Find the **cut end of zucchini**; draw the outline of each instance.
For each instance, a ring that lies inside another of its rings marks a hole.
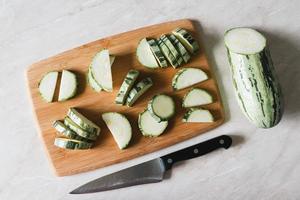
[[[190,110],[186,112],[184,116],[182,121],[185,122],[203,123],[214,122],[214,120],[213,116],[209,110],[206,110],[198,108],[191,108]]]
[[[139,114],[138,122],[138,126],[140,130],[144,136],[152,137],[156,137],[162,134],[167,127],[168,125],[168,121],[164,121],[158,122],[151,114],[148,110],[145,110],[145,111]]]
[[[158,94],[160,95],[155,95],[148,104],[148,109],[152,115],[158,122],[162,121],[166,121],[172,117],[175,113],[175,104],[172,98],[171,97],[164,94]]]
[[[186,68],[179,70],[175,75],[172,80],[172,86],[174,90],[178,90],[186,88],[201,82],[207,80],[208,78],[207,74],[200,69],[196,68]]]
[[[178,28],[172,31],[172,32],[177,38],[186,48],[191,54],[194,54],[198,52],[199,50],[199,45],[198,43],[189,32],[184,29],[180,28]]]
[[[85,142],[77,140],[65,138],[55,138],[54,145],[60,148],[67,149],[75,150],[79,150],[90,149],[92,147],[92,143]]]
[[[193,88],[184,96],[182,106],[186,108],[190,107],[194,107],[204,105],[209,104],[213,102],[213,99],[211,95],[206,91],[202,89],[198,88]]]
[[[53,99],[57,82],[58,76],[58,72],[56,71],[51,71],[53,72],[48,72],[48,73],[44,75],[39,83],[39,92],[43,99],[48,103],[53,101]]]
[[[119,113],[113,112],[110,112],[102,114],[102,118],[106,124],[111,133],[112,133],[113,137],[117,144],[120,149],[123,149],[127,147],[131,139],[132,135],[132,129],[130,124],[127,118],[123,115]]]
[[[230,51],[240,54],[253,54],[261,52],[266,46],[266,39],[262,34],[255,30],[250,28],[244,28],[240,27],[242,28],[234,28],[229,30],[225,32],[224,40],[225,44]]]
[[[69,99],[75,96],[77,91],[77,79],[75,74],[67,70],[63,70],[62,72],[62,76],[60,85],[58,101],[64,101]]]
[[[150,68],[159,68],[159,66],[154,55],[153,54],[151,49],[149,43],[148,44],[146,37],[139,42],[139,43],[137,47],[136,54],[139,62],[144,66]]]

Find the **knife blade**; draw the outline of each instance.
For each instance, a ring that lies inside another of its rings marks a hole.
[[[152,183],[159,182],[163,180],[164,173],[168,170],[172,168],[173,164],[179,161],[190,159],[204,155],[208,153],[217,149],[222,148],[228,149],[232,145],[232,140],[230,136],[226,135],[222,135],[211,139],[197,144],[186,148],[152,160],[130,167],[122,170],[99,178],[85,184],[70,192],[70,194],[79,194],[99,192],[142,184]]]

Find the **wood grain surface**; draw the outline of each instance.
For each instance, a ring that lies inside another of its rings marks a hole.
[[[131,159],[166,147],[203,133],[216,127],[224,122],[224,113],[217,85],[202,47],[198,54],[192,57],[192,60],[187,64],[177,69],[170,67],[163,69],[157,69],[153,70],[145,68],[137,61],[135,53],[138,42],[145,37],[158,37],[162,34],[168,33],[177,27],[181,27],[190,31],[199,42],[199,36],[195,27],[192,21],[185,19],[150,26],[109,37],[95,41],[57,55],[34,64],[28,68],[27,75],[29,89],[39,131],[49,157],[58,176],[70,175],[99,168]],[[182,97],[189,89],[173,92],[171,85],[172,78],[178,70],[188,66],[200,68],[206,72],[210,79],[197,85],[199,87],[207,90],[214,96],[214,103],[202,107],[211,110],[215,117],[216,121],[212,123],[183,123],[181,120],[185,110],[181,106]],[[70,107],[76,107],[86,116],[100,126],[102,130],[100,136],[93,149],[73,151],[58,148],[53,145],[56,132],[52,125],[54,120],[63,119]],[[144,138],[138,129],[137,122],[138,114],[146,108],[147,103],[152,96],[158,93],[165,93],[174,97],[176,104],[176,116],[171,120],[167,129],[164,134],[156,138]],[[39,95],[38,86],[40,78],[47,72],[53,70],[61,70],[66,69],[76,72],[78,75],[80,84],[79,93],[75,98],[64,102],[45,103]],[[112,93],[104,92],[96,93],[87,85],[85,75],[93,56],[103,48],[108,48],[112,54],[116,55],[116,59],[112,67],[114,89]],[[117,105],[113,102],[124,78],[129,69],[136,69],[140,71],[141,75],[138,80],[150,76],[153,80],[154,84],[152,88],[143,95],[131,108],[124,106]],[[119,150],[111,134],[101,118],[101,112],[114,111],[122,113],[126,115],[131,123],[133,130],[133,137],[127,149],[123,150]]]

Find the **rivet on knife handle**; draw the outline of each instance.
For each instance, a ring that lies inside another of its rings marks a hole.
[[[224,135],[222,135],[211,139],[186,148],[167,155],[161,157],[167,170],[171,168],[174,163],[180,161],[189,159],[201,156],[213,151],[219,148],[223,148],[227,149],[231,146],[232,142],[232,140],[230,136]]]

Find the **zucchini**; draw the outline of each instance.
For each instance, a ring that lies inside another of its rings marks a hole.
[[[182,106],[185,108],[199,106],[209,104],[213,102],[213,99],[211,95],[206,91],[202,89],[198,88],[193,88],[184,96]]]
[[[191,56],[190,55],[186,49],[180,41],[179,41],[172,33],[169,37],[170,40],[175,47],[177,49],[184,61],[186,63],[190,60]]]
[[[124,104],[129,92],[132,88],[136,80],[139,75],[139,71],[135,70],[130,70],[127,74],[120,88],[116,98],[115,101],[116,104],[119,104],[124,105]]]
[[[76,76],[74,73],[67,70],[63,70],[62,72],[62,76],[60,84],[59,92],[58,101],[65,101],[69,99],[74,97],[76,95],[77,89],[77,85],[78,85]]]
[[[185,114],[182,121],[185,122],[191,122],[200,123],[213,122],[214,120],[213,116],[209,110],[206,110],[198,108],[190,108]]]
[[[251,28],[235,28],[227,31],[224,38],[225,44],[227,49],[228,57],[231,69],[233,84],[239,105],[246,117],[258,127],[265,128],[269,128],[278,124],[281,119],[283,112],[283,103],[280,85],[279,84],[278,79],[275,73],[273,64],[267,44],[266,38],[262,34]]]
[[[80,136],[90,140],[94,140],[93,141],[97,139],[98,135],[97,134],[93,134],[83,129],[75,123],[68,117],[65,117],[64,120],[64,124],[69,128]]]
[[[183,63],[183,59],[180,54],[170,40],[168,36],[164,35],[163,34],[160,38],[168,48],[171,52],[172,54],[175,58],[178,65],[179,66]]]
[[[174,90],[178,90],[186,88],[201,82],[207,80],[208,78],[207,74],[200,69],[198,68],[186,68],[179,70],[175,75],[172,80],[172,86]]]
[[[137,85],[133,87],[129,93],[129,94],[126,101],[127,106],[132,106],[138,98],[148,90],[153,84],[152,79],[149,77],[140,81]]]
[[[138,61],[144,66],[148,68],[153,68],[151,69],[158,68],[159,68],[159,66],[157,62],[155,57],[152,52],[149,44],[148,43],[146,38],[143,38],[139,43],[137,47],[136,54]]]
[[[91,133],[92,134],[99,136],[100,131],[101,131],[100,127],[88,119],[80,113],[74,108],[70,108],[68,111],[67,116],[76,124],[82,128],[82,129],[87,131]]]
[[[79,150],[90,149],[92,147],[92,143],[85,142],[77,140],[65,138],[55,138],[54,145],[60,148],[67,149],[75,150]]]
[[[132,129],[130,124],[127,118],[123,115],[119,113],[113,112],[107,112],[109,113],[104,113],[102,114],[102,118],[106,124],[111,133],[112,133],[113,137],[117,144],[120,149],[123,149],[127,147],[131,139],[132,135]]]
[[[110,56],[109,54],[109,50],[105,49],[103,49],[95,55],[90,65],[90,69],[92,74],[92,76],[96,82],[100,85],[100,87],[104,89],[105,91],[112,92],[113,88],[113,83],[111,69],[112,64],[115,58],[114,56]]]
[[[98,92],[102,91],[102,87],[96,82],[92,75],[91,70],[89,67],[87,74],[87,79],[88,83],[90,86],[94,91]]]
[[[172,32],[177,38],[186,48],[191,54],[194,54],[198,52],[199,50],[199,45],[198,43],[189,32],[184,29],[180,28],[178,28],[172,31]]]
[[[158,40],[158,44],[160,48],[161,49],[163,54],[168,61],[173,67],[174,68],[176,68],[180,65],[177,62],[176,58],[173,55],[167,46],[163,41],[164,40],[160,39]]]
[[[138,126],[140,130],[144,136],[152,137],[156,137],[160,135],[164,132],[168,125],[168,121],[164,121],[158,122],[151,114],[148,110],[145,110],[145,111],[139,114],[138,122]]]
[[[168,65],[167,61],[158,45],[156,40],[154,39],[151,39],[147,40],[147,41],[150,46],[151,50],[155,57],[160,67],[164,68],[168,66]]]
[[[39,83],[38,88],[39,88],[39,92],[41,96],[45,101],[49,103],[53,101],[53,99],[57,82],[58,76],[59,73],[56,71],[53,71],[46,73],[42,78]]]
[[[53,127],[58,131],[60,135],[70,139],[73,139],[81,141],[89,142],[90,141],[85,138],[80,136],[65,125],[62,121],[57,120],[53,123]]]
[[[149,101],[148,105],[148,109],[151,114],[158,122],[162,121],[166,121],[172,117],[175,113],[175,104],[172,98],[171,97],[164,94],[158,94],[160,95],[156,95]]]

